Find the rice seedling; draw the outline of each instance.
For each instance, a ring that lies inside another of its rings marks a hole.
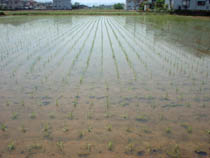
[[[43,133],[43,137],[48,139],[51,138],[51,132],[49,131],[44,131]]]
[[[168,92],[166,92],[164,99],[167,100],[169,100]]]
[[[123,119],[128,119],[128,115],[126,114],[121,116]]]
[[[206,108],[207,107],[205,103],[203,103],[201,107],[204,108]]]
[[[87,144],[87,148],[88,152],[91,152],[92,148],[92,144]]]
[[[112,130],[112,125],[108,125],[107,127],[107,131],[111,132]]]
[[[136,144],[130,143],[126,146],[125,150],[126,148],[126,153],[133,153],[135,150],[135,145]]]
[[[189,134],[193,133],[192,132],[192,127],[190,126],[189,125],[186,129]]]
[[[55,114],[54,113],[50,113],[49,116],[50,119],[55,119]]]
[[[110,106],[109,97],[107,94],[106,99],[106,110],[108,110]]]
[[[52,127],[48,124],[44,124],[42,131],[43,133],[44,138],[51,138],[51,134],[52,132],[51,131]]]
[[[58,99],[56,99],[56,105],[58,108],[59,104]]]
[[[176,88],[176,94],[178,94],[179,90],[180,89]]]
[[[182,93],[181,93],[179,97],[180,101],[184,101],[184,97]]]
[[[184,124],[181,124],[182,127],[186,129],[186,130],[190,135],[192,132],[192,127],[190,125],[186,124],[182,123]]]
[[[47,132],[45,131],[49,131],[52,127],[47,123],[43,125],[43,127],[42,131]]]
[[[110,118],[111,116],[111,114],[107,112],[104,114],[105,119],[106,118]]]
[[[25,104],[24,100],[22,100],[21,104],[24,108]]]
[[[10,106],[10,104],[8,100],[6,103],[6,106]]]
[[[71,113],[68,113],[67,117],[69,120],[73,120],[74,119],[73,112],[69,112]]]
[[[140,115],[136,117],[136,121],[143,122],[147,122],[149,120],[147,116],[143,115]]]
[[[188,103],[187,102],[186,107],[190,108],[192,106],[190,105],[192,104]]]
[[[43,146],[41,144],[35,143],[31,145],[30,145],[27,150],[29,152],[31,152],[35,150],[39,150],[43,149]]]
[[[126,127],[126,132],[130,133],[131,132],[133,131],[128,127],[127,129]]]
[[[89,106],[89,110],[90,110],[94,107],[94,103],[92,101]]]
[[[5,124],[1,124],[0,127],[3,132],[4,132],[8,130],[8,128]]]
[[[143,132],[149,134],[147,133],[151,133],[153,132],[146,127],[144,127],[143,130]]]
[[[162,114],[161,113],[160,118],[161,121],[166,120],[165,116]]]
[[[80,139],[84,137],[85,136],[85,132],[83,131],[82,130],[79,134],[79,137]]]
[[[7,147],[8,149],[8,151],[12,151],[15,150],[15,144],[16,143],[12,142],[10,143],[9,143]]]
[[[63,152],[64,148],[64,143],[62,141],[58,141],[56,144],[56,145],[60,152]]]
[[[150,95],[146,98],[149,100],[153,100],[156,99],[152,96]]]
[[[129,105],[129,103],[121,103],[120,106],[125,107]]]
[[[30,115],[31,120],[32,119],[36,119],[36,117],[37,117],[35,112],[32,112]]]
[[[63,129],[63,132],[68,132],[70,130],[66,127],[63,127],[62,131]]]
[[[21,125],[20,130],[22,133],[26,133],[27,131],[27,130],[24,125]]]
[[[172,132],[171,128],[169,126],[167,129],[166,127],[166,132],[167,134],[171,134]]]
[[[78,99],[76,99],[72,102],[74,107],[75,108],[76,108],[78,104]]]
[[[167,150],[167,154],[169,157],[176,158],[181,158],[181,154],[180,147],[176,144],[174,148],[172,150],[168,151]]]
[[[92,132],[92,127],[90,125],[88,128],[88,132]]]
[[[113,150],[113,144],[110,140],[110,142],[108,142],[108,150],[111,151]]]
[[[13,112],[12,115],[11,119],[14,120],[16,120],[18,118],[18,114],[15,112]]]
[[[155,109],[157,106],[153,104],[151,106],[152,109]]]
[[[92,119],[93,117],[91,112],[88,112],[87,117],[87,119]]]

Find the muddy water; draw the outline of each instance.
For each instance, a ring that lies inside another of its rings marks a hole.
[[[210,23],[208,19],[168,16],[143,16],[139,17],[109,16],[80,16],[28,17],[4,17],[0,19],[0,123],[1,127],[0,134],[0,158],[77,158],[82,157],[99,158],[114,158],[118,157],[133,158],[175,158],[210,157],[210,50]]]

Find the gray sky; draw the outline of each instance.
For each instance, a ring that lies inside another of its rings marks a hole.
[[[111,4],[120,2],[121,3],[125,3],[125,0],[72,0],[72,3],[77,2],[79,2],[83,4],[87,4],[89,5],[96,4]]]
[[[109,4],[120,3],[118,2],[122,3],[125,3],[126,0],[71,0],[73,5],[75,2],[78,2],[82,4],[91,5],[96,5],[105,4]],[[35,1],[45,2],[54,1],[52,0],[37,0]]]

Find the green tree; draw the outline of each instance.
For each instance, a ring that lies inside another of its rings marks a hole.
[[[75,2],[73,6],[72,4],[72,9],[79,9],[80,5],[80,3],[79,2]]]
[[[156,0],[155,7],[158,8],[164,8],[165,0]]]
[[[116,3],[118,4],[114,4],[114,9],[124,9],[124,7],[122,3]]]

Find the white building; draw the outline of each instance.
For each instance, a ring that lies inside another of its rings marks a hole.
[[[169,7],[169,9],[180,10],[210,10],[210,0],[165,0],[165,2]]]
[[[72,8],[71,0],[53,0],[53,9],[60,10],[71,10]]]

